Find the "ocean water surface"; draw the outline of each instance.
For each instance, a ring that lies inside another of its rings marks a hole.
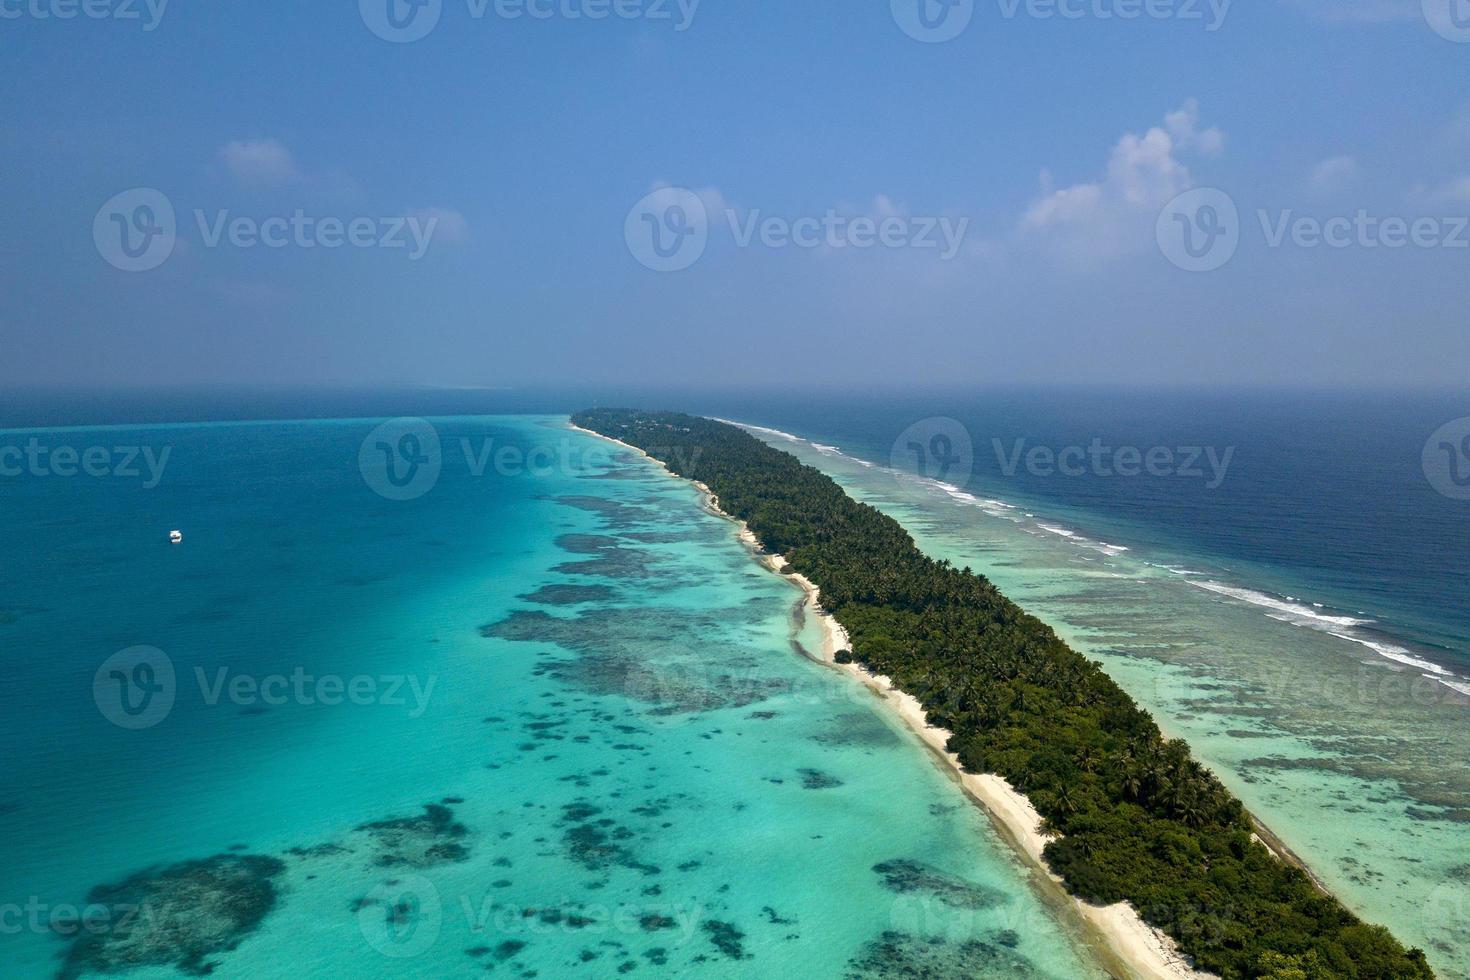
[[[548,416],[435,418],[423,427],[377,429],[380,420],[169,425],[0,432],[0,446],[97,449],[93,475],[34,468],[0,482],[0,649],[9,682],[0,687],[0,973],[9,978],[120,976],[148,980],[207,972],[222,978],[461,976],[904,976],[1099,977],[1081,934],[1052,911],[984,818],[909,734],[861,689],[803,655],[819,642],[792,586],[765,572],[738,547],[732,525],[703,511],[691,487]],[[1320,774],[1286,769],[1272,780]]]
[[[1439,495],[1425,479],[1420,460],[1425,438],[1457,411],[1455,400],[1427,396],[1194,399],[1052,395],[830,405],[724,403],[717,407],[775,446],[830,474],[855,496],[896,517],[929,553],[971,566],[1095,659],[1173,735],[1184,737],[1237,795],[1351,908],[1424,949],[1442,977],[1470,978],[1470,565],[1470,504]],[[1129,479],[1090,473],[1074,478],[1002,469],[1017,439],[1058,450],[1097,438],[1113,445],[1233,448],[1233,463],[1218,487],[1199,479]],[[973,459],[941,480],[921,471],[909,447],[957,427],[973,442]]]

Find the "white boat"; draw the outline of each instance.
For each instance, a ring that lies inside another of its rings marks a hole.
[[[172,544],[178,544],[182,542],[183,538],[182,532],[179,530],[174,530],[169,533],[169,538]]]

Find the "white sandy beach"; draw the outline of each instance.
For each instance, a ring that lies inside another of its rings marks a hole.
[[[821,622],[823,633],[822,659],[829,665],[845,672],[882,699],[926,745],[949,766],[966,792],[985,809],[1002,833],[1032,867],[1048,877],[1065,896],[1061,878],[1051,873],[1042,856],[1047,839],[1040,831],[1042,819],[1028,799],[998,775],[965,772],[957,755],[946,751],[950,732],[929,724],[918,699],[895,687],[889,678],[871,673],[856,663],[836,664],[835,653],[851,648],[846,630],[820,606],[820,590],[801,574],[784,575],[806,592],[809,609]],[[1167,935],[1145,923],[1127,902],[1103,908],[1066,896],[1082,919],[1098,932],[1118,959],[1140,980],[1197,980],[1214,976],[1193,969]],[[784,557],[766,552],[744,522],[738,522],[741,540],[766,567],[779,574],[785,563]],[[702,487],[716,510],[718,501]]]
[[[1050,871],[1041,855],[1048,839],[1041,834],[1042,819],[1028,799],[997,775],[966,773],[957,756],[946,750],[951,733],[928,724],[923,708],[914,697],[896,688],[889,678],[873,674],[857,664],[836,664],[836,652],[851,648],[846,630],[820,606],[820,589],[804,576],[795,573],[783,576],[805,591],[809,611],[818,618],[823,632],[822,662],[845,672],[879,697],[930,750],[947,764],[967,794],[984,809],[1021,858],[1050,882],[1052,896],[1069,904],[1082,921],[1103,941],[1113,958],[1138,980],[1210,980],[1215,976],[1193,969],[1167,935],[1145,923],[1127,902],[1101,908],[1067,895],[1059,878]],[[787,564],[782,556],[767,552],[747,525],[720,509],[718,499],[705,484],[689,480],[700,490],[708,509],[738,526],[740,539],[759,562],[776,574]],[[663,463],[636,447],[573,425],[573,429],[602,438],[655,463],[679,480]]]

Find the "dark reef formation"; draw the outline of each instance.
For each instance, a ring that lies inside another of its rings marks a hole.
[[[809,768],[804,768],[799,770],[802,780],[803,788],[809,790],[818,790],[834,788],[844,785],[843,781],[836,777],[817,769]]]
[[[919,862],[905,859],[896,859],[876,864],[873,870],[882,876],[885,887],[899,894],[924,893],[932,895],[941,902],[954,908],[973,909],[991,908],[1007,903],[1009,896],[997,890],[972,883]]]
[[[260,926],[279,901],[286,859],[310,862],[361,853],[370,868],[424,868],[467,860],[469,830],[455,819],[449,804],[463,801],[448,796],[443,803],[426,805],[420,816],[379,820],[356,828],[347,841],[289,847],[279,857],[242,854],[245,845],[234,845],[221,855],[138,872],[121,882],[96,886],[87,895],[87,905],[107,910],[107,929],[87,928],[85,923],[60,924],[55,931],[71,941],[57,978],[74,980],[87,974],[116,974],[147,966],[171,966],[188,975],[204,976],[221,964],[217,957],[234,949]],[[360,898],[349,910],[355,914],[373,900]],[[385,916],[404,915],[404,910],[385,906]]]
[[[739,960],[749,958],[743,947],[745,933],[734,924],[718,920],[707,920],[701,923],[701,927],[712,944],[723,954],[730,959]]]
[[[998,935],[993,943],[974,940],[955,942],[940,938],[890,931],[865,947],[862,953],[850,963],[844,974],[844,980],[1042,980],[1045,976],[1026,959],[1013,951],[1005,943],[1013,937]]]
[[[88,894],[88,903],[109,910],[109,929],[67,929],[76,935],[58,975],[59,980],[73,980],[89,973],[117,974],[148,966],[173,966],[187,975],[206,976],[219,964],[211,958],[234,949],[260,926],[279,900],[276,880],[286,868],[283,861],[271,857],[224,854],[210,858],[140,872],[118,883],[98,886]]]
[[[697,657],[651,659],[647,653],[669,635],[692,628],[687,613],[654,609],[593,609],[573,617],[554,616],[542,611],[521,611],[480,629],[483,636],[511,641],[551,643],[578,655],[573,659],[547,660],[542,669],[563,683],[591,694],[627,697],[652,706],[654,715],[691,714],[754,704],[789,689],[788,682],[762,676],[749,651],[728,643],[712,643]]]
[[[617,594],[612,587],[604,585],[595,585],[551,584],[519,597],[525,601],[541,605],[563,606],[610,601]]]
[[[444,863],[457,863],[466,860],[469,853],[464,841],[468,834],[467,828],[455,820],[449,807],[439,804],[431,804],[424,807],[425,812],[417,817],[382,820],[361,826],[357,831],[368,835],[373,843],[375,864],[381,867],[408,867],[420,870]]]

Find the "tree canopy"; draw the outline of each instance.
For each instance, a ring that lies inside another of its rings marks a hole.
[[[902,526],[876,509],[851,499],[832,479],[732,425],[680,414],[599,409],[576,414],[575,424],[640,448],[681,476],[707,484],[726,512],[746,522],[759,541],[820,587],[823,604],[852,637],[850,657],[920,700],[932,723],[953,733],[949,747],[971,772],[999,774],[1030,799],[1054,836],[1043,856],[1073,894],[1094,903],[1130,902],[1145,920],[1167,932],[1198,967],[1228,978],[1432,978],[1422,950],[1407,950],[1383,927],[1367,925],[1315,886],[1303,871],[1277,859],[1255,838],[1247,811],[1179,740],[1166,740],[1155,723],[1101,668],[1066,645],[1051,628],[1006,598],[981,574],[924,556]]]

